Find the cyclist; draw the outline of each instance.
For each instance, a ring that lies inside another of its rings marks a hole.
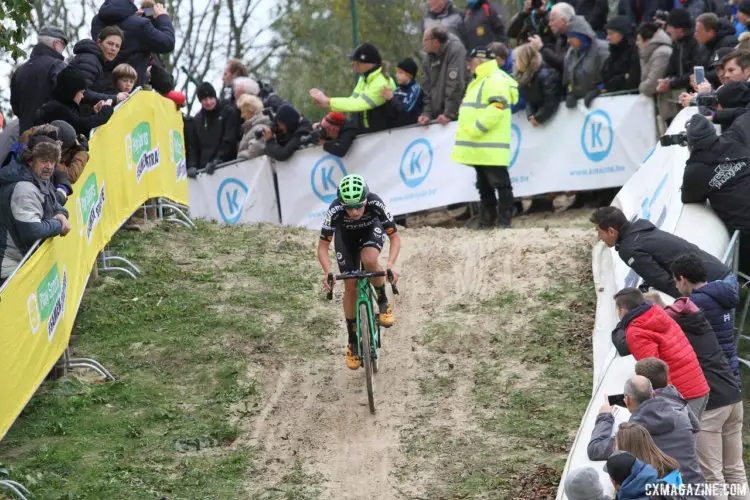
[[[331,203],[322,226],[318,250],[318,259],[324,271],[323,285],[325,289],[331,291],[332,285],[328,283],[330,243],[333,238],[339,268],[342,273],[358,271],[361,263],[367,272],[383,272],[378,260],[387,233],[390,240],[390,250],[386,269],[392,271],[394,285],[398,280],[398,274],[391,270],[397,259],[401,244],[394,220],[380,197],[370,192],[363,177],[357,174],[344,176],[339,185],[336,199]],[[355,370],[359,368],[360,363],[355,355],[356,331],[356,311],[357,289],[355,280],[345,280],[344,310],[348,334],[348,346],[346,354],[346,363],[348,368]],[[387,300],[385,277],[370,279],[377,293],[380,325],[387,328],[391,327],[394,322],[393,312]]]

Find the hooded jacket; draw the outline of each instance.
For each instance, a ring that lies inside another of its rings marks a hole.
[[[84,98],[84,102],[90,103],[94,104],[102,100],[112,99],[116,104],[116,95],[99,92],[93,88],[101,84],[105,76],[103,55],[100,46],[93,40],[89,39],[85,39],[78,42],[73,48],[74,56],[69,62],[69,66],[75,67],[84,75],[87,84],[87,88]]]
[[[59,203],[54,195],[55,190],[50,181],[37,178],[27,166],[14,161],[7,167],[0,169],[0,278],[6,279],[20,263],[36,241],[60,234],[62,227],[61,222],[53,218],[57,213],[68,216],[68,212]]]
[[[638,49],[633,42],[626,37],[618,44],[609,46],[609,55],[604,64],[602,71],[602,82],[606,92],[618,92],[637,89],[641,79],[641,63],[639,57]]]
[[[274,119],[275,128],[277,129],[272,139],[266,143],[265,152],[268,156],[278,161],[286,161],[301,147],[312,131],[311,123],[297,112],[294,108],[289,105],[283,105],[279,109]],[[279,135],[277,126],[280,121],[286,125],[288,132],[284,135]]]
[[[497,5],[486,0],[478,0],[474,7],[468,7],[465,14],[464,23],[466,34],[466,48],[469,52],[475,48],[480,47],[485,47],[494,42],[507,42],[504,22],[500,9]]]
[[[741,400],[740,388],[714,332],[704,313],[688,297],[681,297],[673,304],[665,308],[666,312],[674,319],[684,332],[695,352],[699,363],[710,389],[709,397],[706,410],[712,410],[737,403]]]
[[[207,111],[202,108],[192,119],[192,140],[188,141],[188,146],[191,150],[189,157],[191,164],[188,168],[202,169],[210,162],[222,163],[236,159],[240,125],[237,119],[239,115],[234,108],[218,102],[213,110]]]
[[[656,391],[656,396],[640,404],[628,421],[644,425],[660,450],[678,461],[680,472],[685,483],[703,483],[704,479],[697,456],[695,435],[700,431],[700,423],[687,404],[672,386]],[[608,412],[597,415],[592,437],[586,449],[590,460],[606,460],[614,450],[615,438],[612,434],[614,423],[614,415]],[[654,477],[658,474],[654,471]]]
[[[615,247],[621,259],[641,277],[645,283],[664,293],[676,298],[681,296],[675,285],[671,272],[670,266],[674,259],[683,254],[693,253],[699,256],[708,274],[710,281],[725,279],[731,270],[718,259],[695,245],[677,236],[657,228],[649,221],[645,219],[639,219],[634,222],[626,224],[620,232]]]
[[[737,383],[741,387],[740,371],[737,350],[737,346],[734,334],[734,309],[738,306],[740,298],[737,288],[730,284],[722,281],[712,281],[699,288],[693,290],[690,299],[703,311],[711,326]]]
[[[437,54],[426,54],[422,62],[423,73],[421,86],[424,92],[423,102],[424,106],[423,114],[433,120],[442,114],[453,120],[457,119],[460,105],[462,101],[467,84],[466,55],[466,50],[459,39],[455,36],[449,35],[448,39]]]
[[[562,90],[560,73],[542,62],[541,66],[528,83],[520,86],[519,90],[525,101],[525,107],[527,116],[534,116],[537,122],[542,124],[550,120],[555,114],[559,108],[562,97]]]
[[[19,118],[19,134],[33,126],[37,112],[42,105],[49,100],[55,86],[57,74],[65,68],[64,57],[52,48],[40,43],[33,47],[29,60],[18,68],[11,77],[11,94],[10,99],[13,113]]]
[[[583,98],[602,83],[602,69],[609,54],[609,50],[607,42],[598,39],[588,22],[582,16],[575,16],[568,25],[568,33],[577,33],[589,39],[588,46],[582,47],[580,51],[569,46],[564,62],[563,85],[568,94],[572,94],[576,98]]]
[[[105,0],[98,13],[92,20],[91,29],[91,38],[95,40],[104,26],[117,25],[123,30],[125,35],[120,52],[116,59],[117,63],[128,63],[138,72],[138,79],[136,86],[143,85],[147,80],[147,68],[154,60],[151,54],[167,54],[173,52],[175,45],[175,31],[170,18],[165,14],[153,19],[136,15],[137,8],[131,0]]]
[[[658,483],[658,473],[650,464],[646,464],[640,460],[636,458],[632,466],[630,474],[622,483],[616,497],[617,500],[646,500],[650,498],[646,493],[647,485]]]
[[[693,73],[694,66],[706,66],[709,60],[709,55],[706,49],[697,43],[691,30],[682,38],[672,44],[672,50],[667,68],[666,76],[669,80],[671,89],[692,92],[690,85],[690,77]]]
[[[242,125],[242,136],[238,148],[237,158],[249,159],[264,155],[265,149],[265,141],[261,135],[260,139],[256,137],[256,132],[262,133],[265,127],[271,127],[271,121],[269,117],[263,113],[259,113],[246,120]]]
[[[641,76],[640,84],[638,88],[640,93],[650,97],[655,96],[658,80],[664,78],[666,74],[672,52],[672,43],[668,34],[664,30],[659,29],[650,40],[647,41],[646,45],[640,52]]]
[[[434,13],[426,9],[423,19],[423,32],[432,27],[440,25],[444,26],[448,32],[454,35],[460,40],[463,45],[466,41],[466,33],[463,13],[454,5],[452,1],[448,1],[444,10],[439,13]]]
[[[674,385],[683,397],[689,400],[705,396],[710,391],[693,348],[678,324],[662,309],[648,302],[626,313],[612,333],[612,340],[620,355],[625,356],[632,354],[636,360],[653,357],[663,360],[669,367],[669,383]]]

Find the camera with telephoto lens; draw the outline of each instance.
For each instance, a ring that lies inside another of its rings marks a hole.
[[[718,105],[718,97],[716,93],[706,93],[697,95],[696,100],[696,105],[715,109]]]
[[[264,135],[263,130],[257,130],[254,132],[254,136],[256,140],[260,140],[262,139]]]
[[[675,145],[682,146],[687,146],[687,132],[680,132],[682,133],[671,135],[665,135],[659,138],[659,142],[661,146],[666,147]]]

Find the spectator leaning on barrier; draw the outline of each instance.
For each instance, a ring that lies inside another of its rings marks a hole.
[[[334,112],[330,112],[318,123],[314,124],[311,136],[312,142],[320,144],[326,152],[339,157],[344,157],[350,148],[357,134],[357,127],[341,113]]]
[[[395,78],[397,85],[395,90],[385,86],[380,92],[387,102],[386,106],[389,116],[389,120],[393,127],[398,127],[416,124],[423,111],[424,105],[424,94],[420,85],[415,79],[418,71],[416,62],[410,57],[398,63]]]
[[[124,92],[119,92],[115,95],[102,93],[94,90],[94,86],[104,81],[104,63],[114,61],[118,54],[124,38],[122,30],[116,26],[107,26],[100,32],[98,40],[85,39],[78,42],[73,48],[74,56],[68,65],[79,70],[85,76],[87,88],[82,102],[93,105],[102,100],[112,99],[114,103],[124,101],[129,95]]]
[[[192,164],[188,165],[188,175],[194,177],[199,169],[204,169],[207,174],[212,175],[217,165],[235,159],[236,155],[240,125],[238,121],[239,113],[235,108],[231,108],[218,102],[216,92],[213,86],[207,82],[202,82],[197,91],[197,96],[203,108],[193,117],[193,136],[190,140],[186,139],[187,146],[192,149],[190,156]]]
[[[424,94],[424,110],[418,121],[421,125],[426,125],[432,120],[437,120],[441,125],[445,125],[458,118],[459,107],[463,98],[466,83],[466,50],[456,36],[451,35],[442,27],[434,27],[425,31],[423,39],[423,47],[426,53],[422,66],[424,72],[422,83]]]
[[[496,4],[488,2],[490,0],[466,0],[467,9],[465,15],[464,21],[466,33],[466,50],[470,51],[477,47],[486,48],[490,43],[499,41],[503,42],[507,40],[505,32],[505,27],[500,8]]]
[[[656,470],[659,483],[673,485],[678,487],[684,483],[679,468],[679,462],[660,450],[646,428],[638,423],[630,422],[623,422],[618,428],[615,440],[615,449],[630,453],[643,462],[651,466]]]
[[[36,241],[58,235],[66,236],[70,230],[67,211],[57,201],[54,188],[50,180],[60,156],[60,145],[48,136],[35,136],[22,156],[21,161],[0,170],[0,282],[5,281],[20,263]]]
[[[262,100],[264,108],[270,109],[274,112],[282,105],[286,103],[278,96],[270,85],[261,81],[248,77],[238,77],[233,81],[233,86],[235,98],[238,98],[242,95],[247,94],[257,96]]]
[[[58,73],[56,86],[52,93],[51,100],[44,104],[38,112],[35,124],[49,123],[55,120],[62,120],[72,125],[77,133],[88,137],[92,129],[107,123],[113,113],[112,102],[108,100],[97,103],[93,109],[96,114],[89,116],[81,116],[80,107],[86,88],[86,80],[82,73],[75,68],[69,67]]]
[[[590,221],[595,224],[599,239],[610,248],[614,247],[622,260],[642,278],[645,286],[650,286],[675,298],[679,297],[680,293],[676,287],[670,269],[671,263],[679,256],[686,253],[694,253],[698,255],[706,268],[711,280],[721,280],[730,273],[730,269],[718,259],[695,245],[671,233],[658,229],[648,220],[640,219],[630,223],[620,209],[611,206],[600,208],[593,212]]]
[[[566,91],[566,104],[568,108],[574,108],[579,99],[583,99],[586,107],[590,107],[591,103],[603,91],[602,76],[602,69],[609,54],[608,45],[605,41],[597,39],[595,34],[585,19],[579,16],[575,16],[568,25],[567,34],[569,48],[565,59],[563,75],[563,85]]]
[[[568,51],[568,40],[566,35],[568,31],[568,26],[575,16],[575,8],[566,2],[559,2],[554,5],[549,14],[549,27],[554,37],[554,42],[550,43],[537,35],[532,36],[530,40],[540,52],[548,65],[563,74],[565,61]]]
[[[538,127],[551,119],[557,111],[562,98],[561,75],[556,71],[545,64],[541,55],[530,42],[519,47],[514,50],[515,67],[513,75],[519,85],[520,94],[524,98],[527,118],[533,127]]]
[[[662,309],[645,300],[641,291],[635,288],[624,288],[614,296],[620,321],[612,333],[612,342],[621,356],[633,355],[636,360],[655,356],[669,364],[670,381],[687,401],[694,412],[699,418],[706,404],[709,388],[692,347],[679,325]]]
[[[147,80],[147,70],[150,65],[155,63],[160,64],[157,54],[167,54],[173,52],[175,45],[175,31],[170,18],[162,4],[155,4],[152,8],[138,9],[132,0],[106,0],[92,21],[91,30],[92,38],[97,38],[101,30],[106,26],[117,25],[122,29],[125,35],[120,52],[116,60],[118,63],[125,62],[134,67],[139,75],[137,84],[142,86]]]
[[[646,428],[657,446],[663,453],[677,460],[684,483],[697,485],[705,481],[700,468],[696,452],[696,434],[699,430],[699,422],[686,403],[656,395],[650,380],[642,375],[635,375],[626,382],[623,390],[626,406],[631,415],[628,422],[637,423]],[[616,437],[613,433],[615,418],[613,413],[616,407],[610,406],[606,397],[599,411],[587,450],[588,458],[594,461],[605,460],[615,451]]]
[[[278,161],[287,161],[304,143],[305,139],[309,139],[310,134],[312,130],[310,122],[305,118],[301,116],[297,110],[288,104],[283,104],[277,111],[274,117],[273,128],[265,128],[264,135],[266,141],[265,154]]]
[[[616,500],[646,500],[650,498],[660,500],[654,495],[648,495],[647,492],[658,482],[657,471],[650,465],[644,463],[628,452],[622,451],[616,451],[607,460],[604,469],[609,475],[613,485],[617,493]]]
[[[449,0],[426,0],[427,8],[423,20],[423,30],[425,31],[431,28],[438,26],[444,27],[447,32],[452,34],[458,38],[463,45],[466,41],[466,31],[462,12]]]
[[[230,59],[227,63],[224,69],[222,78],[223,82],[223,86],[221,90],[221,95],[220,100],[222,104],[235,105],[236,101],[233,85],[234,80],[239,77],[248,77],[248,70],[245,64],[241,61],[237,59]]]
[[[724,19],[719,19],[716,14],[710,13],[705,13],[700,15],[696,18],[694,35],[699,44],[705,49],[710,61],[718,49],[725,47],[735,47],[738,41],[734,33],[734,29],[730,22]],[[719,82],[715,72],[707,71],[706,78],[714,87],[718,87]]]
[[[10,100],[13,112],[19,119],[19,134],[33,126],[36,114],[41,106],[49,99],[55,86],[57,75],[66,66],[62,54],[68,43],[67,37],[60,28],[48,26],[40,30],[37,43],[31,51],[30,59],[16,70],[11,77],[10,87],[11,91]]]
[[[499,227],[510,227],[514,200],[511,181],[508,171],[510,162],[511,122],[511,106],[518,101],[518,89],[516,81],[504,72],[499,70],[494,54],[485,49],[475,49],[471,54],[470,64],[474,77],[468,87],[460,110],[455,142],[451,157],[452,161],[474,167],[477,175],[477,186],[481,199],[480,226],[484,228]]]
[[[618,92],[637,89],[640,82],[641,66],[638,49],[632,38],[632,29],[629,19],[625,16],[619,16],[614,18],[606,25],[607,37],[609,44],[609,54],[602,69],[602,81],[605,92]]]
[[[240,96],[237,100],[236,105],[240,112],[242,122],[242,137],[239,144],[237,157],[243,159],[250,159],[261,156],[265,153],[265,148],[264,129],[272,125],[270,118],[263,113],[263,102],[256,96],[246,94]]]
[[[653,97],[656,93],[658,82],[665,77],[667,70],[672,50],[670,37],[656,23],[650,22],[644,22],[638,27],[637,40],[637,44],[639,49],[641,68],[641,80],[638,89],[640,93],[649,97]]]
[[[512,18],[508,30],[508,36],[516,40],[517,46],[527,43],[532,36],[538,36],[542,45],[554,45],[556,41],[556,37],[549,26],[547,6],[547,2],[542,0],[525,0],[523,9]]]
[[[318,89],[311,89],[310,94],[318,106],[336,112],[351,113],[360,133],[368,133],[380,131],[389,128],[388,113],[385,105],[386,101],[382,94],[385,88],[393,90],[395,86],[394,81],[383,71],[381,55],[372,44],[365,42],[355,49],[351,57],[352,70],[359,75],[357,83],[350,97],[330,98]]]
[[[566,476],[564,487],[565,494],[569,500],[612,500],[610,496],[604,494],[602,485],[597,471],[592,467],[583,467],[572,471]]]

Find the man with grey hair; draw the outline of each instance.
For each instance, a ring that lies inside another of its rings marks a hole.
[[[436,26],[442,26],[450,33],[454,35],[465,45],[466,41],[466,32],[463,12],[456,7],[451,0],[426,0],[427,8],[423,20],[423,31]]]
[[[640,424],[647,429],[659,449],[679,462],[681,475],[686,484],[696,484],[705,482],[698,460],[696,449],[696,433],[700,431],[699,423],[687,406],[676,408],[669,399],[656,395],[650,380],[644,376],[636,375],[626,381],[624,388],[624,403],[631,415],[629,421]],[[612,435],[615,419],[613,412],[615,407],[610,406],[608,396],[605,394],[605,400],[599,411],[587,450],[589,460],[606,460],[615,449],[616,437]]]
[[[32,50],[30,59],[16,70],[11,77],[11,105],[13,112],[19,119],[19,134],[32,127],[37,111],[50,97],[56,83],[56,75],[66,67],[62,54],[68,43],[68,39],[62,29],[51,26],[45,26],[39,31],[38,42]]]
[[[550,29],[556,40],[554,44],[544,43],[538,34],[530,37],[530,41],[542,55],[545,62],[551,67],[562,73],[564,68],[564,63],[565,57],[568,51],[567,36],[568,25],[576,15],[574,7],[567,3],[561,2],[554,5],[550,11],[548,19],[548,24]]]
[[[459,39],[442,26],[435,26],[424,31],[423,47],[426,54],[422,62],[423,74],[421,85],[424,91],[424,106],[422,115],[418,118],[418,123],[426,125],[432,120],[437,120],[441,125],[445,125],[458,118],[458,111],[464,96],[466,80],[466,50]]]

